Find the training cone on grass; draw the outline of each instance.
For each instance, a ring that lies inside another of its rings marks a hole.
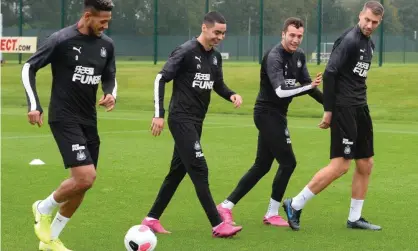
[[[33,160],[28,164],[33,165],[44,165],[45,164],[42,160],[38,159],[35,159]]]

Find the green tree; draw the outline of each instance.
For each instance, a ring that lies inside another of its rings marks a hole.
[[[196,35],[195,33],[200,31],[202,19],[204,15],[205,9],[205,0],[159,0],[159,13],[158,28],[159,34],[166,35]]]
[[[398,8],[398,16],[399,20],[403,27],[406,36],[413,38],[414,36],[415,31],[418,31],[418,21],[417,23],[416,18],[418,11],[418,0],[398,0],[392,4]]]
[[[228,33],[236,35],[246,35],[251,25],[251,34],[255,35],[260,33],[260,1],[254,0],[236,0],[234,1],[221,1],[214,5],[214,8],[224,14],[228,21]],[[264,0],[263,27],[263,33],[266,35],[278,35],[280,36],[284,20],[291,16],[300,18],[306,20],[309,18],[316,5],[316,0]]]
[[[60,22],[61,18],[61,1],[41,0],[25,0],[24,3],[26,16],[25,14],[25,22],[29,27],[39,29],[57,29],[61,28]]]
[[[6,27],[10,27],[17,26],[19,22],[19,15],[18,2],[9,0],[5,0],[1,1],[1,9],[3,20],[3,26]]]

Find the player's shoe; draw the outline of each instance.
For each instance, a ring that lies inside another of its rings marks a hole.
[[[235,225],[235,222],[233,221],[232,210],[227,208],[223,208],[221,204],[220,203],[217,207],[218,212],[220,216],[223,221],[229,224]]]
[[[242,227],[240,226],[234,226],[228,223],[224,222],[221,223],[221,224],[217,226],[212,228],[212,236],[214,237],[221,238],[225,238],[232,237],[242,230]]]
[[[274,216],[267,217],[265,216],[264,215],[263,222],[265,225],[269,225],[283,227],[289,227],[289,226],[288,222],[281,217],[282,216],[276,215]]]
[[[141,225],[145,225],[149,227],[154,233],[169,234],[172,232],[165,230],[163,226],[161,225],[160,220],[156,219],[149,220],[145,218],[142,222]]]
[[[63,243],[58,239],[55,240],[51,241],[48,243],[40,242],[39,246],[39,250],[42,251],[73,251],[65,247]]]
[[[367,221],[362,217],[360,217],[360,219],[354,222],[347,220],[347,228],[356,229],[377,230],[382,230],[382,227],[377,225],[372,224]]]
[[[296,210],[291,206],[292,200],[293,199],[285,199],[283,203],[283,207],[286,213],[286,215],[288,219],[288,223],[292,230],[298,231],[300,228],[300,218],[302,210]]]
[[[42,200],[38,200],[32,205],[32,209],[35,220],[34,227],[35,233],[41,242],[48,243],[51,241],[51,227],[50,229],[52,216],[51,214],[41,214],[38,209],[38,206],[41,201]]]

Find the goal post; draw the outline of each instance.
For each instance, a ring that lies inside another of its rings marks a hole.
[[[320,46],[320,62],[328,62],[330,56],[334,43],[332,42],[322,42]],[[317,50],[315,47],[315,51],[312,52],[310,61],[312,62],[316,62],[317,60]]]

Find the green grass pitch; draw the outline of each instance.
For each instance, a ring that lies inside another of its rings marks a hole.
[[[287,228],[268,227],[262,224],[262,218],[266,211],[271,191],[271,183],[278,166],[275,161],[271,170],[234,209],[235,220],[245,228],[235,239],[212,239],[209,223],[199,203],[190,180],[187,175],[161,219],[164,226],[173,233],[169,235],[158,235],[157,250],[377,250],[418,250],[417,218],[418,164],[417,157],[418,143],[418,73],[416,65],[385,64],[383,68],[375,67],[369,72],[368,95],[371,113],[374,120],[375,146],[375,165],[363,211],[364,216],[374,223],[382,225],[384,231],[378,232],[353,231],[345,228],[350,203],[352,170],[307,204],[302,214],[300,232],[293,232]],[[153,111],[153,81],[162,65],[136,62],[119,62],[117,75],[119,90],[117,107],[112,113],[106,113],[99,107],[99,131],[102,141],[97,180],[79,210],[70,221],[60,237],[67,247],[79,251],[104,250],[112,251],[123,250],[123,237],[130,226],[139,224],[148,211],[168,170],[174,143],[167,127],[159,138],[154,138],[149,131]],[[20,78],[21,65],[11,63],[2,66],[1,155],[1,251],[37,250],[38,242],[33,230],[32,203],[49,195],[69,174],[63,167],[61,158],[47,124],[41,128],[29,125],[26,116],[26,100]],[[253,123],[252,110],[259,86],[259,65],[254,63],[225,63],[224,73],[227,84],[243,96],[244,104],[241,109],[236,109],[213,92],[211,106],[204,126],[202,145],[210,170],[210,184],[216,204],[223,201],[254,161],[256,147],[257,131]],[[308,96],[295,98],[291,105],[288,119],[291,137],[298,164],[284,197],[295,196],[311,178],[315,172],[328,163],[329,147],[329,132],[318,128],[323,108]],[[51,82],[49,66],[38,73],[37,86],[41,101],[46,111],[49,100]],[[29,162],[38,157],[47,165],[30,167]],[[309,65],[311,76],[322,70],[324,66]],[[171,90],[171,82],[167,86],[165,105],[167,109]]]

